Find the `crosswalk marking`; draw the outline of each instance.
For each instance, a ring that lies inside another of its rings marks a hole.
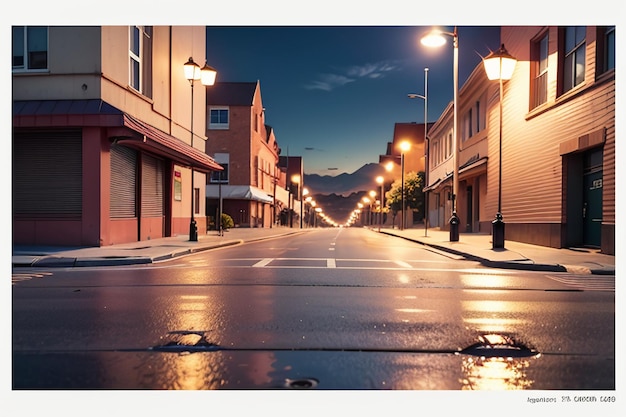
[[[328,258],[327,261],[327,268],[336,268],[336,263],[334,258]]]
[[[408,263],[404,261],[396,260],[393,262],[395,263],[401,267],[406,268],[412,268],[412,266]]]
[[[578,274],[564,274],[562,275],[548,275],[549,278],[575,288],[587,291],[615,291],[615,275],[600,275]]]
[[[46,276],[50,276],[53,274],[50,272],[27,272],[23,273],[12,273],[12,285],[15,285],[17,282],[30,280],[34,278],[43,278]]]
[[[257,267],[257,268],[266,266],[274,260],[274,258],[265,258],[254,264],[253,267]]]

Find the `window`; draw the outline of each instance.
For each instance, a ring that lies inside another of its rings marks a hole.
[[[152,97],[152,82],[151,78],[152,70],[152,26],[131,26],[129,29],[129,71],[129,83],[132,88],[137,91],[148,97]]]
[[[210,120],[209,129],[229,129],[229,109],[226,107],[215,107],[210,109]]]
[[[214,159],[218,164],[224,168],[222,171],[212,171],[210,178],[210,183],[216,184],[220,183],[227,184],[229,181],[229,163],[230,153],[215,153]]]
[[[567,27],[564,29],[563,52],[562,89],[562,94],[581,84],[584,80],[585,72],[585,44],[586,46],[585,37],[586,27],[582,26],[577,26],[573,27]]]
[[[14,26],[12,29],[12,66],[13,70],[44,70],[48,68],[48,27],[42,26]]]
[[[212,171],[211,173],[210,182],[215,184],[222,183],[228,183],[228,164],[226,163],[220,163],[220,164],[224,169],[221,171]]]
[[[615,69],[615,26],[607,27],[601,26],[603,27],[598,27],[597,40],[597,61],[596,65],[597,71],[597,75],[600,75],[611,70]]]
[[[461,134],[462,142],[470,138],[480,132],[485,127],[486,123],[486,115],[483,109],[481,113],[481,101],[485,100],[487,96],[484,96],[475,102],[474,106],[469,108],[469,110],[464,114],[462,122],[461,130]]]
[[[535,108],[547,101],[548,69],[548,33],[546,32],[537,40],[532,42],[531,47],[532,63],[531,67],[532,75],[531,84],[532,88],[531,95],[531,109]]]

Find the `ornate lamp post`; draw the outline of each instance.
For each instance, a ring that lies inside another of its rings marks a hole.
[[[190,128],[191,136],[191,147],[194,147],[193,119],[194,113],[194,84],[196,80],[200,80],[203,86],[209,86],[214,85],[217,73],[215,69],[205,64],[203,68],[194,62],[192,57],[189,57],[189,59],[184,65],[184,73],[186,78],[189,82],[191,87],[191,124]],[[189,231],[189,241],[198,241],[198,234],[197,225],[194,216],[195,211],[194,196],[195,191],[194,182],[194,170],[192,165],[191,170],[191,192],[190,196],[191,206],[190,224]]]
[[[459,226],[460,220],[457,214],[456,207],[459,185],[459,174],[458,155],[459,147],[458,124],[458,54],[458,36],[456,26],[453,32],[445,32],[438,30],[432,31],[421,39],[422,44],[429,47],[438,47],[444,45],[446,42],[444,35],[453,37],[453,88],[454,92],[453,99],[453,135],[454,139],[453,152],[453,184],[452,207],[452,215],[449,221],[450,225],[450,241],[459,241]]]
[[[503,81],[511,79],[517,60],[507,52],[503,43],[500,48],[483,59],[484,66],[487,76],[491,80],[499,80],[499,166],[498,189],[498,209],[495,218],[492,222],[492,249],[500,248],[504,248],[505,236],[505,224],[503,220],[501,203],[502,197],[502,131]]]

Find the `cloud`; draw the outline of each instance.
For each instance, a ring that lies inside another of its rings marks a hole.
[[[318,79],[305,86],[306,89],[314,90],[318,89],[319,90],[330,91],[336,88],[356,80],[343,75],[335,74],[321,74]]]
[[[383,61],[376,63],[371,63],[349,67],[336,74],[320,74],[317,79],[304,86],[308,90],[320,90],[329,91],[360,79],[376,79],[383,78],[388,72],[399,70],[400,66],[397,62],[387,61]]]

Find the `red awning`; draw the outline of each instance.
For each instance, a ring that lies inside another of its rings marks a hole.
[[[117,143],[127,146],[142,149],[166,157],[183,166],[189,167],[202,172],[219,171],[224,170],[222,166],[216,163],[214,159],[205,153],[189,145],[181,140],[166,133],[135,118],[125,113],[122,120],[125,126],[137,132],[142,136],[118,138]]]

